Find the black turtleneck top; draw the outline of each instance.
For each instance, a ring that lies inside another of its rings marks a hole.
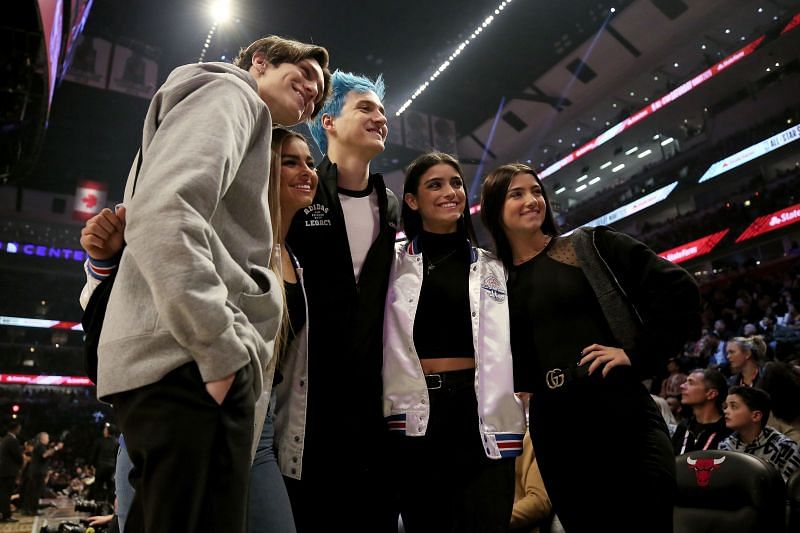
[[[423,256],[423,280],[414,323],[413,335],[415,348],[420,359],[429,359],[455,357],[474,357],[468,290],[470,259],[470,247],[466,238],[461,232],[448,234],[434,234],[423,231],[419,236],[418,246]]]

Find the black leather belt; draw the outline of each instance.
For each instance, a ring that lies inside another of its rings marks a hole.
[[[443,389],[448,390],[459,389],[468,386],[474,386],[475,371],[473,367],[468,369],[437,373],[427,374],[424,376],[428,390],[438,390]]]
[[[562,387],[566,384],[574,381],[587,375],[590,362],[582,366],[578,366],[575,364],[565,368],[553,368],[545,372],[544,380],[547,387],[552,390],[556,390]]]

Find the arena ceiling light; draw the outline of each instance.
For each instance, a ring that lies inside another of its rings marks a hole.
[[[584,185],[581,185],[575,189],[575,192],[580,192],[586,189],[587,188],[587,184],[582,184]]]
[[[555,194],[558,195],[566,191],[566,187],[562,186],[555,190]]]
[[[226,22],[230,19],[231,13],[231,5],[230,0],[215,0],[211,7],[210,12],[212,16],[215,23],[218,24]]]
[[[661,146],[665,146],[673,142],[674,140],[674,138],[670,137],[661,142]]]
[[[583,181],[588,178],[588,175],[584,174],[576,180],[579,183]]]
[[[607,162],[600,166],[600,168],[601,170],[607,168],[612,165],[612,161],[607,161]]]
[[[652,152],[652,150],[651,149],[647,149],[639,154],[639,155],[636,157],[640,159],[645,157],[651,154]]]
[[[601,178],[600,177],[596,177],[591,180],[590,180],[588,184],[591,185],[595,184],[601,180]]]
[[[230,0],[214,0],[214,1],[209,8],[209,12],[212,18],[213,23],[208,33],[199,57],[198,62],[203,63],[217,29],[218,26],[228,21],[231,17],[232,10]]]
[[[494,10],[494,14],[486,17],[480,25],[475,28],[469,36],[453,49],[447,60],[442,63],[434,72],[427,81],[423,82],[402,105],[395,114],[398,118],[412,104],[414,100],[422,94],[429,86],[433,82],[439,77],[468,46],[474,42],[477,38],[501,13],[513,0],[503,0]]]
[[[638,146],[634,146],[625,152],[625,155],[630,155],[634,153],[638,150]]]
[[[616,173],[626,167],[624,163],[622,163],[612,168],[612,172]]]

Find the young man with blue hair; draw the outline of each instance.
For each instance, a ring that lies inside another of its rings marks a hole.
[[[319,185],[312,205],[295,215],[287,240],[301,263],[308,300],[308,355],[302,377],[295,384],[287,378],[278,388],[278,404],[283,408],[276,410],[276,433],[281,467],[285,476],[298,531],[318,531],[324,526],[355,531],[397,531],[397,515],[392,512],[390,484],[382,466],[386,461],[386,432],[382,414],[382,329],[384,304],[400,210],[397,198],[385,185],[381,175],[370,172],[370,161],[383,151],[388,129],[383,105],[384,85],[380,76],[376,80],[336,70],[332,76],[332,95],[311,125],[311,132],[325,157],[318,167]],[[344,484],[359,489],[342,491]]]

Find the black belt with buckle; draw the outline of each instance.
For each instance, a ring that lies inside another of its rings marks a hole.
[[[452,390],[463,388],[467,386],[473,386],[475,378],[475,368],[430,374],[424,374],[426,385],[428,390],[437,390],[441,389]]]
[[[588,362],[586,365],[578,366],[575,364],[565,368],[553,368],[545,372],[544,380],[547,387],[551,390],[556,390],[562,387],[566,384],[574,381],[587,375],[589,366]]]

